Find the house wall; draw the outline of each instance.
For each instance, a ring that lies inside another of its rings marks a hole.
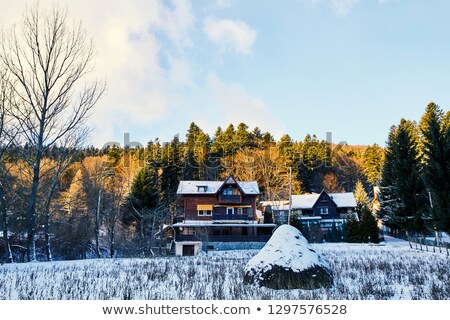
[[[206,195],[197,194],[193,195],[183,195],[177,200],[178,212],[183,212],[185,220],[189,220],[208,221],[212,220],[212,216],[198,216],[197,205],[220,205],[224,207],[228,207],[251,206],[252,214],[249,220],[255,220],[256,216],[256,196],[243,196],[242,203],[238,204],[220,204],[220,200],[218,195]],[[215,209],[214,213],[219,214],[224,214],[226,213],[225,209],[219,208],[213,208]]]
[[[313,216],[319,216],[323,218],[324,219],[334,219],[338,218],[337,207],[328,194],[324,193],[322,193],[313,207]],[[328,208],[328,214],[321,214],[321,208]]]
[[[183,246],[186,245],[194,245],[194,255],[198,254],[202,249],[202,242],[199,242],[188,241],[184,242],[177,242],[176,244],[175,251],[175,255],[178,256],[182,256],[183,254]]]

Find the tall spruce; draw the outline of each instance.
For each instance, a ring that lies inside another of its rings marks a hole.
[[[377,184],[380,178],[383,161],[383,150],[376,144],[366,147],[362,155],[362,159],[364,167],[364,173],[366,176],[369,183],[373,185]]]
[[[382,196],[380,216],[385,225],[394,229],[399,229],[409,231],[424,231],[423,215],[426,210],[426,195],[424,185],[420,175],[420,163],[418,147],[418,140],[417,127],[415,123],[404,119],[402,119],[399,125],[391,127],[389,137],[386,148],[385,160],[381,178],[381,188]]]
[[[379,243],[379,231],[376,219],[373,215],[370,209],[370,201],[368,196],[361,181],[358,181],[355,188],[355,198],[357,205],[356,210],[360,218],[359,225],[360,230],[359,231],[360,240],[366,243],[370,242]]]
[[[444,114],[441,108],[434,103],[430,103],[427,107],[425,113],[422,118],[420,124],[422,151],[423,177],[430,196],[432,201],[433,206],[431,210],[434,226],[440,230],[446,231],[450,231],[450,159],[448,133],[449,135],[447,116],[444,122]]]
[[[185,151],[184,158],[184,162],[182,175],[184,180],[197,180],[199,177],[199,166],[197,160],[195,156],[196,142],[198,138],[202,131],[194,122],[192,122],[187,132],[186,137]]]

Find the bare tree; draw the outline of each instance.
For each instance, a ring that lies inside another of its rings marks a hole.
[[[2,174],[0,176],[0,212],[2,224],[3,241],[4,243],[6,260],[9,264],[13,262],[13,258],[9,239],[8,216],[8,203],[4,186],[2,181],[8,173],[4,161],[4,156],[6,151],[14,142],[17,133],[11,125],[9,116],[8,116],[10,109],[12,88],[7,78],[7,74],[4,70],[0,69],[0,170]]]
[[[223,178],[232,173],[237,180],[244,181],[257,181],[261,192],[261,198],[265,200],[285,200],[289,198],[289,177],[286,166],[280,165],[280,155],[276,147],[269,150],[270,151],[247,149],[239,150],[233,157],[229,157],[222,160],[222,164],[226,169],[223,173]]]
[[[14,87],[14,116],[19,124],[27,143],[32,151],[32,156],[28,158],[33,169],[33,177],[27,211],[28,222],[27,257],[30,262],[36,260],[35,236],[36,232],[36,212],[37,196],[40,183],[40,172],[42,159],[47,149],[60,143],[62,139],[83,130],[90,111],[98,101],[104,91],[104,85],[94,82],[88,85],[81,81],[93,69],[94,55],[93,44],[80,23],[69,24],[67,17],[67,12],[55,6],[51,11],[43,13],[37,5],[26,10],[21,28],[13,27],[9,32],[3,33],[0,48],[0,60],[17,83]]]
[[[41,170],[41,180],[44,179],[46,183],[42,183],[42,189],[44,189],[43,196],[43,204],[42,211],[44,218],[45,246],[45,253],[48,261],[52,261],[51,238],[51,224],[50,224],[52,213],[52,203],[57,194],[60,178],[63,173],[74,161],[74,157],[78,154],[77,147],[82,145],[84,143],[87,132],[82,130],[74,135],[65,136],[56,151],[47,162],[50,164],[47,170]]]

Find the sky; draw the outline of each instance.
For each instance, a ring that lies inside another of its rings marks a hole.
[[[99,147],[113,141],[124,144],[124,133],[130,133],[130,140],[144,145],[151,139],[169,140],[178,133],[182,140],[190,123],[194,122],[212,136],[216,128],[244,122],[252,129],[257,126],[278,138],[287,132],[294,140],[303,140],[307,132],[325,140],[327,131],[333,133],[333,142],[367,145],[374,143],[384,146],[390,126],[398,124],[401,118],[419,120],[429,102],[433,101],[445,110],[450,104],[449,76],[450,72],[450,36],[449,30],[450,0],[221,0],[95,0],[59,0],[59,4],[67,7],[71,18],[81,21],[96,45],[96,68],[88,77],[106,80],[107,90],[90,116],[89,123],[93,129],[89,143]],[[23,0],[0,0],[0,28],[9,28],[15,23],[19,24],[26,6],[36,2]],[[50,6],[54,1],[40,0],[41,7]]]

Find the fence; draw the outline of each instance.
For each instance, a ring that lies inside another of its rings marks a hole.
[[[449,249],[450,251],[450,243],[439,241],[428,239],[422,236],[410,236],[407,240],[408,240],[411,248],[414,248],[418,250],[426,251],[439,252],[439,253],[446,252],[447,256],[450,256]]]

